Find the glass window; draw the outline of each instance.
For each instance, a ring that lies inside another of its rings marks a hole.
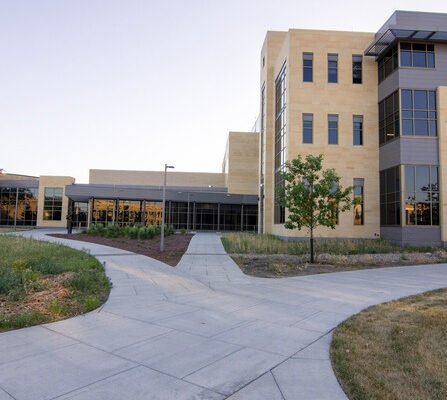
[[[436,102],[436,95],[435,91],[405,89],[401,89],[402,121],[402,134],[405,135],[428,136],[437,136],[437,125]]]
[[[353,144],[356,145],[363,145],[363,116],[357,115],[358,116],[353,116]]]
[[[303,53],[303,81],[306,82],[312,82],[313,80],[313,53]]]
[[[0,225],[32,226],[36,226],[37,216],[37,208],[38,188],[32,188],[2,187],[4,188],[0,188]]]
[[[328,54],[328,82],[331,83],[337,83],[338,81],[338,54]]]
[[[415,166],[407,165],[405,168],[405,217],[407,225],[439,225],[439,197],[438,170],[438,166]]]
[[[428,109],[427,95],[427,91],[423,90],[414,90],[414,109],[420,109],[424,110]]]
[[[381,226],[393,226],[400,225],[401,217],[400,218],[401,213],[400,186],[400,171],[399,167],[394,167],[380,172],[380,222]]]
[[[392,94],[383,100],[379,104],[379,143],[382,144],[386,143],[391,140],[400,135],[400,131],[399,104],[399,91],[397,91]]]
[[[63,188],[44,188],[44,199],[43,220],[56,221],[62,221],[62,208],[63,192]]]
[[[328,144],[334,144],[334,145],[338,144],[338,115],[331,114],[329,115],[328,116]]]
[[[279,188],[285,184],[282,174],[284,172],[286,159],[286,118],[286,64],[284,64],[276,79],[275,84],[275,157],[274,161],[275,175],[275,188]],[[285,222],[285,208],[280,206],[278,194],[278,190],[275,190],[275,198],[274,221],[276,224]]]
[[[398,68],[398,49],[396,44],[387,52],[383,56],[378,62],[378,67],[379,83],[381,82],[395,70]]]
[[[400,66],[403,67],[430,68],[435,68],[435,62],[434,45],[430,44],[418,43],[400,43]]]
[[[364,179],[360,178],[354,178],[353,186],[354,188],[354,197],[355,201],[354,208],[354,225],[364,225]]]
[[[362,55],[353,55],[352,58],[352,63],[353,83],[356,84],[361,84],[362,82]]]
[[[303,143],[306,144],[312,144],[313,142],[313,114],[303,114]]]

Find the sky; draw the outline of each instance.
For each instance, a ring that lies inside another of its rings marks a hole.
[[[74,176],[78,183],[88,183],[88,169],[162,170],[165,163],[174,165],[177,171],[221,172],[228,131],[251,131],[259,112],[259,83],[260,52],[267,30],[286,30],[290,28],[321,29],[376,32],[395,10],[447,12],[447,2],[435,0],[429,2],[382,0],[369,1],[231,0],[0,0],[0,169],[16,174]]]

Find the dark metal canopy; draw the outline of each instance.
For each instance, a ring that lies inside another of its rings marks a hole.
[[[121,185],[81,184],[73,184],[65,186],[65,195],[75,201],[87,201],[92,198],[103,199],[137,200],[158,201],[162,200],[162,186],[143,186]],[[226,188],[208,187],[210,188],[184,187],[178,187],[168,186],[166,189],[166,200],[181,202],[217,203],[226,204],[237,204],[256,205],[258,201],[258,195],[248,195],[228,193]]]
[[[397,29],[388,29],[364,51],[365,56],[374,56],[378,57],[382,54],[396,42],[400,40],[406,40],[430,42],[447,42],[447,32],[428,30],[419,30]]]
[[[2,180],[4,179],[0,180],[0,187],[11,188],[28,188],[30,189],[39,187],[39,181],[37,180]]]

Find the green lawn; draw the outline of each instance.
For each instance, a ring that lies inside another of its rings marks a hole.
[[[372,307],[347,320],[335,330],[331,350],[331,361],[337,376],[350,400],[378,399],[383,400],[443,400],[447,399],[447,290],[443,289]]]
[[[111,284],[105,274],[103,266],[93,257],[83,252],[60,245],[20,237],[8,236],[0,236],[0,331],[24,327],[65,318],[90,311],[104,303],[108,296]]]

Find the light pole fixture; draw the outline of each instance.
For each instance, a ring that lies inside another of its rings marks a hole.
[[[166,192],[166,185],[167,169],[172,169],[175,167],[170,165],[165,164],[164,169],[164,181],[163,186],[162,207],[162,223],[161,228],[160,247],[160,251],[163,252],[164,250],[164,239],[165,219],[165,212]]]

